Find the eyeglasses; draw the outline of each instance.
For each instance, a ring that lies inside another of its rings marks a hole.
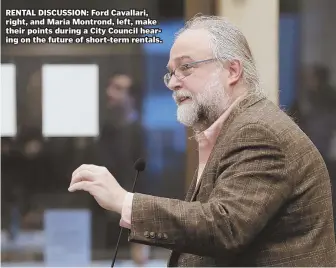
[[[165,74],[163,78],[164,80],[165,85],[168,87],[170,81],[173,75],[175,75],[176,78],[181,79],[182,79],[192,74],[192,68],[197,65],[197,64],[210,62],[218,60],[217,58],[213,58],[204,60],[197,61],[193,61],[195,62],[188,63],[181,65],[171,72]]]

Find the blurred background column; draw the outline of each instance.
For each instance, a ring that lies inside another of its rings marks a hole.
[[[332,184],[334,208],[335,227],[336,229],[336,127],[336,52],[335,54],[336,42],[335,28],[336,20],[335,12],[336,6],[336,1],[332,0],[322,0],[318,1],[310,0],[300,0],[300,66],[298,96],[298,111],[301,116],[301,124],[305,132],[310,138],[316,146],[325,160],[330,176]]]
[[[309,65],[323,62],[323,63],[330,71],[330,82],[335,85],[336,81],[336,73],[332,70],[336,70],[336,55],[335,50],[336,38],[334,25],[336,25],[336,18],[335,14],[336,6],[336,1],[332,0],[322,0],[318,1],[312,0],[301,1],[301,41],[302,45],[301,58],[302,64]]]
[[[272,101],[278,104],[278,94],[279,90],[278,79],[278,44],[279,6],[278,0],[269,0],[265,1],[259,0],[217,0],[216,15],[224,16],[237,25],[244,33],[249,43],[259,71],[265,92]]]

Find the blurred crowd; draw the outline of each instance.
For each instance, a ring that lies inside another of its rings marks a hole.
[[[298,95],[290,112],[300,126],[317,147],[325,160],[328,166],[332,181],[336,181],[336,150],[335,146],[336,136],[336,86],[331,83],[331,73],[329,69],[323,65],[315,64],[316,65],[309,66],[303,69],[298,90]]]
[[[144,130],[139,119],[139,114],[133,94],[134,93],[133,80],[129,74],[120,72],[111,75],[105,83],[104,98],[104,108],[101,116],[100,129],[100,135],[96,138],[56,138],[46,139],[42,137],[39,122],[41,114],[38,106],[28,108],[25,120],[26,124],[20,130],[19,134],[15,139],[9,138],[2,138],[2,185],[1,189],[2,203],[2,230],[8,230],[9,238],[14,240],[20,230],[42,230],[44,209],[54,207],[75,208],[79,206],[90,208],[93,214],[93,247],[98,248],[113,248],[117,240],[119,218],[115,215],[107,212],[98,207],[92,198],[86,196],[87,201],[83,203],[65,194],[73,171],[84,162],[104,166],[116,177],[124,188],[131,190],[134,176],[133,164],[140,157],[145,157],[145,149]],[[135,259],[141,262],[138,251],[143,251],[145,247],[134,247],[131,252]],[[31,95],[36,103],[40,97],[35,84],[35,95]],[[34,85],[28,82],[28,90],[34,93]],[[121,245],[127,247],[127,237],[123,237]],[[137,191],[142,191],[140,182],[137,186]],[[58,198],[64,197],[63,201]]]

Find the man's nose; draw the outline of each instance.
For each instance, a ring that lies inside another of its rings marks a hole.
[[[181,80],[177,79],[175,75],[172,75],[172,76],[168,84],[168,88],[171,90],[176,91],[174,90],[179,90],[181,88],[182,84]]]

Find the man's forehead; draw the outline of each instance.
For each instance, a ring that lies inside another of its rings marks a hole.
[[[169,61],[170,65],[176,63],[185,59],[190,59],[195,60],[195,58],[202,58],[208,55],[212,52],[210,45],[210,38],[207,31],[200,29],[195,30],[188,30],[182,33],[175,41],[171,49],[170,54],[170,59]]]

